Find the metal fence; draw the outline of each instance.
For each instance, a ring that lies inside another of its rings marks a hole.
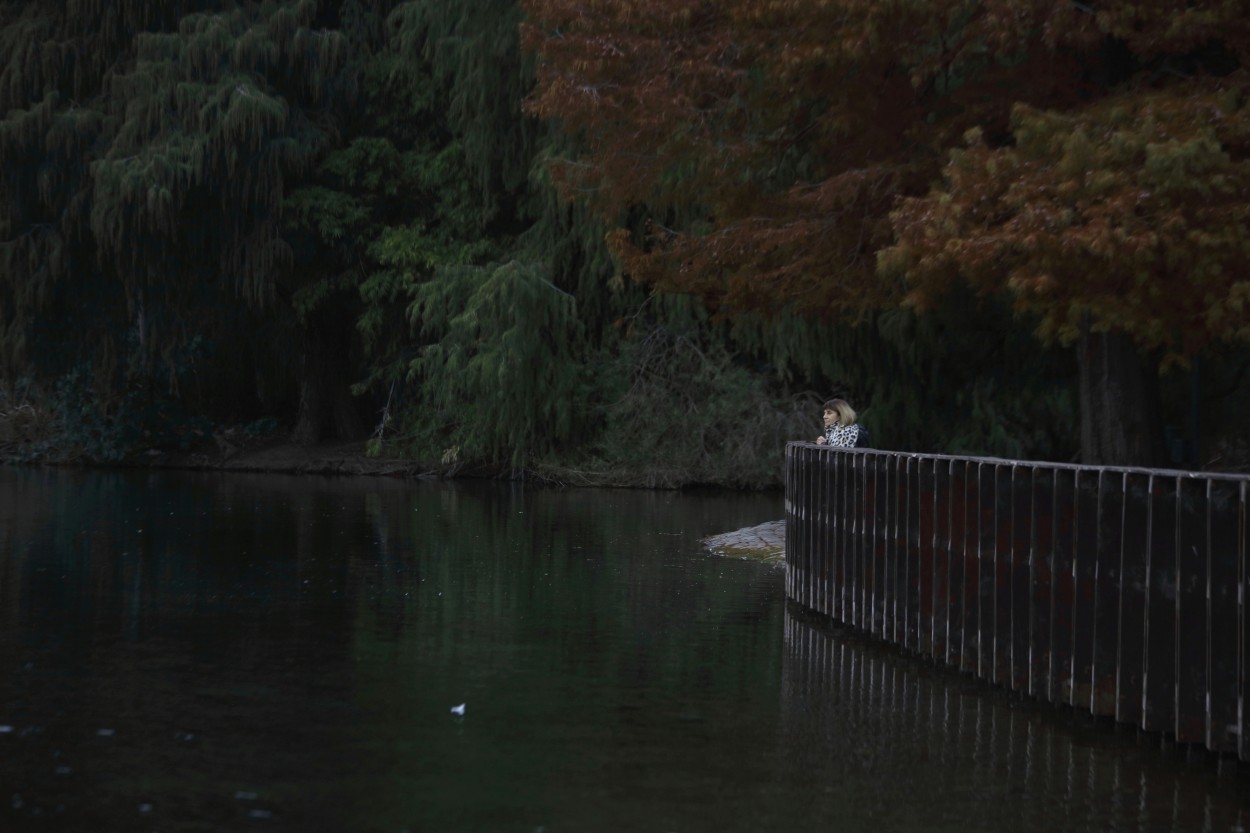
[[[906,783],[906,790],[889,793],[887,816],[872,801],[859,806],[821,813],[814,801],[811,828],[905,830],[975,828],[1013,830],[1135,831],[1139,833],[1185,833],[1245,830],[1250,822],[1250,801],[1238,776],[1239,761],[1229,760],[1234,778],[1199,777],[1187,766],[1161,766],[1158,756],[1126,754],[1135,745],[1130,737],[1093,744],[1068,721],[997,698],[968,696],[966,683],[954,675],[940,674],[884,644],[875,644],[844,629],[827,628],[788,605],[785,617],[780,731],[787,751],[779,762],[783,777],[799,783],[813,783],[813,776],[845,771],[851,765],[850,782]],[[1002,799],[961,823],[960,815],[969,813],[969,802],[987,801],[987,788]]]
[[[786,449],[787,595],[805,607],[982,678],[1049,701],[1064,703],[1250,760],[1248,668],[1250,662],[1249,579],[1247,545],[1247,477],[1163,470],[1098,467],[834,448],[791,442]]]

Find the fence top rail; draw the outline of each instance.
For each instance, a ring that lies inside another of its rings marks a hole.
[[[1141,474],[1191,480],[1214,480],[1250,483],[1250,474],[1197,471],[1141,467],[1099,465],[1087,465],[1057,462],[1022,460],[984,456],[951,455],[911,452],[883,449],[837,447],[797,440],[787,442],[787,454],[791,447],[808,448],[829,454],[845,453],[940,461],[960,461],[999,466],[1021,467],[1073,471]]]

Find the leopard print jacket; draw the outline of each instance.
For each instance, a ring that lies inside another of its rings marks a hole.
[[[825,427],[824,435],[825,445],[837,447],[865,447],[867,443],[867,431],[857,423],[849,425],[834,425]]]

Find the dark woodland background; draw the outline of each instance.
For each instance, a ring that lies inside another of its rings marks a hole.
[[[1250,12],[1245,3],[667,0],[414,0],[47,0],[0,3],[0,452],[10,460],[125,464],[221,441],[365,442],[369,454],[418,460],[444,472],[544,477],[579,484],[775,486],[785,440],[814,437],[820,401],[837,394],[852,400],[879,448],[1066,461],[1248,471],[1250,248]]]

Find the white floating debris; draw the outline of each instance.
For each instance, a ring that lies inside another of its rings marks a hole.
[[[248,812],[248,816],[251,818],[260,819],[268,819],[272,817],[272,812],[264,809],[253,809]]]
[[[115,732],[112,728],[102,728],[97,730],[97,735],[101,737],[110,737],[114,736]]]
[[[144,803],[139,805],[138,810],[141,814],[148,814],[152,812],[154,808],[152,804],[148,803]]]
[[[258,797],[258,793],[247,791],[237,791],[234,796],[236,800],[247,801],[255,801]]]
[[[55,774],[60,775],[66,775],[71,774],[73,770],[70,766],[64,765],[59,765],[54,768]]]
[[[10,725],[0,725],[0,734],[6,734],[14,732],[14,727]]]
[[[464,716],[466,709],[466,705],[467,704],[464,703],[451,707],[450,711],[454,714],[460,716]]]

